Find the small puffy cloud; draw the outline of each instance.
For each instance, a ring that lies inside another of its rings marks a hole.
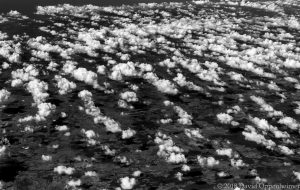
[[[48,84],[45,82],[41,81],[37,79],[34,79],[27,84],[27,88],[26,88],[32,95],[35,103],[39,104],[40,103],[44,102],[49,95],[46,91],[48,90]]]
[[[282,145],[278,145],[278,147],[280,151],[281,152],[286,155],[290,155],[294,154],[294,151],[287,147]]]
[[[185,129],[184,131],[185,135],[189,137],[190,138],[198,139],[202,139],[204,138],[201,134],[201,132],[199,128],[195,128],[197,129]]]
[[[7,148],[6,146],[0,146],[0,157],[3,156]]]
[[[217,118],[220,123],[225,124],[230,124],[233,119],[233,117],[226,113],[219,113],[218,115],[217,113]]]
[[[122,131],[118,123],[114,120],[108,117],[103,115],[98,107],[96,107],[92,99],[92,93],[86,90],[85,90],[78,92],[78,97],[82,99],[84,102],[85,107],[85,111],[86,113],[94,118],[94,123],[97,124],[101,122],[102,123],[105,125],[107,131],[114,133]]]
[[[126,77],[133,76],[137,76],[139,75],[137,71],[134,63],[132,62],[128,62],[126,63],[121,63],[116,65],[112,67],[111,71],[110,78],[114,80],[123,80],[123,76],[128,76]]]
[[[92,85],[96,88],[99,87],[97,74],[91,71],[89,71],[85,68],[80,67],[80,68],[74,70],[73,73],[74,78],[80,81],[82,81],[86,83],[87,84]]]
[[[65,125],[61,125],[63,126],[57,126],[54,128],[58,131],[67,131],[69,128]]]
[[[124,130],[122,132],[122,139],[128,139],[132,137],[136,134],[136,131],[132,129],[128,128],[130,129]]]
[[[263,135],[257,133],[257,132],[254,127],[253,127],[249,125],[246,126],[246,131],[242,132],[242,133],[245,137],[246,140],[252,141],[258,143],[256,144],[261,144],[265,146],[266,148],[270,149],[274,149],[274,148],[276,145],[277,144],[273,141],[269,139],[268,141]]]
[[[97,66],[97,73],[100,74],[105,75],[106,71],[106,67],[104,65],[101,65]]]
[[[232,152],[233,152],[231,148],[224,148],[222,149],[217,149],[216,151],[218,155],[224,155],[229,157],[230,159],[232,156]]]
[[[187,113],[187,112],[180,107],[178,106],[174,106],[174,111],[178,114],[179,118],[177,121],[179,121],[177,122],[183,125],[191,125],[192,123],[192,121],[193,117]]]
[[[67,182],[67,185],[74,188],[75,187],[80,186],[82,182],[80,181],[82,180],[79,179],[75,180],[71,180]]]
[[[296,179],[300,181],[300,172],[297,172],[293,171],[293,173],[296,177]]]
[[[184,154],[183,155],[184,150],[181,148],[177,146],[176,146],[171,137],[168,136],[159,132],[156,134],[155,143],[159,145],[159,150],[157,153],[157,155],[165,159],[167,162],[177,164],[182,163],[186,163],[187,161]]]
[[[38,111],[37,118],[38,116],[41,120],[45,120],[43,119],[48,116],[55,110],[56,106],[50,103],[40,103],[42,104],[38,104]]]
[[[138,101],[138,100],[137,96],[135,92],[126,91],[126,92],[121,93],[120,96],[122,99],[127,101],[128,102],[134,102]]]
[[[5,89],[1,89],[3,90],[0,90],[0,103],[4,102],[8,100],[11,94],[10,92]]]
[[[76,84],[73,82],[71,82],[65,78],[62,77],[58,75],[56,75],[54,79],[56,80],[57,84],[56,84],[59,89],[59,94],[64,95],[70,92],[74,89],[76,88]]]
[[[128,189],[132,189],[136,183],[136,182],[135,178],[123,177],[124,178],[120,178],[121,186],[121,188],[126,190]]]
[[[213,167],[217,165],[219,165],[219,161],[217,160],[213,157],[203,157],[199,155],[200,156],[197,156],[198,163],[203,167]]]
[[[87,171],[87,173],[86,171],[84,175],[87,176],[92,177],[96,177],[98,174],[94,171]]]
[[[142,172],[138,170],[136,171],[134,171],[132,175],[135,177],[139,177],[140,176]]]
[[[280,124],[286,125],[288,127],[293,130],[298,130],[300,128],[300,124],[294,119],[290,117],[286,117],[288,116],[282,118],[277,122]]]
[[[183,164],[181,169],[182,171],[187,172],[191,170],[190,168],[191,167],[185,164]]]
[[[51,161],[52,160],[52,156],[48,155],[42,155],[42,160],[45,161]]]
[[[159,91],[163,93],[170,94],[174,95],[178,93],[178,89],[177,89],[175,84],[174,84],[170,81],[166,79],[160,79],[156,76],[157,75],[151,72],[149,72],[143,75],[144,80],[145,79],[150,83],[154,85]]]
[[[54,168],[54,172],[58,172],[56,173],[61,174],[72,175],[74,173],[75,169],[71,167],[68,167],[61,165],[59,166],[58,166]]]

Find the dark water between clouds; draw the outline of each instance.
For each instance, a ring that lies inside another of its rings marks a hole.
[[[166,1],[160,0],[0,0],[0,13],[5,13],[10,11],[11,10],[16,10],[24,14],[31,14],[36,11],[36,6],[42,5],[40,6],[53,5],[62,4],[66,3],[74,5],[82,5],[91,4],[101,6],[115,6],[124,5],[122,4],[130,5],[140,3],[149,3],[154,2],[158,3],[165,2],[183,2],[186,0],[164,0]]]

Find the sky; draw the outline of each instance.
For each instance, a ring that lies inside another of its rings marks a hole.
[[[36,6],[40,5],[44,6],[49,5],[54,5],[68,3],[74,5],[79,5],[92,4],[100,6],[109,6],[111,5],[116,6],[124,4],[148,3],[155,2],[159,3],[160,2],[164,2],[163,0],[0,0],[0,12],[3,13],[9,12],[11,10],[16,10],[24,14],[31,14],[36,11],[35,10]],[[165,2],[183,2],[185,0],[165,0]]]

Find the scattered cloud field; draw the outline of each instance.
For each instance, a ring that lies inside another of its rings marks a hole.
[[[300,20],[300,4],[297,0],[279,1],[217,1],[201,0],[181,3],[154,3],[115,7],[81,6],[64,5],[37,7],[36,14],[30,17],[13,10],[0,16],[0,189],[144,189],[213,189],[217,183],[260,183],[273,184],[280,183],[298,184],[300,179],[300,97]]]

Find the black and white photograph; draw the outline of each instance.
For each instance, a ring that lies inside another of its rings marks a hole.
[[[300,0],[0,0],[0,190],[200,190],[300,190]]]

